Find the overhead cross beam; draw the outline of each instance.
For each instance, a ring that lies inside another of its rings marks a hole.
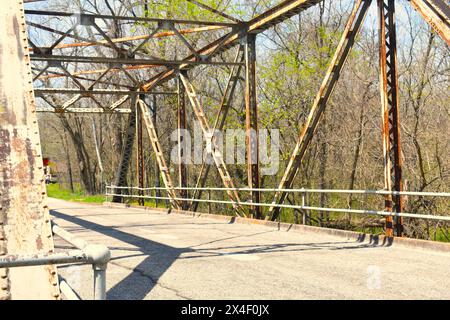
[[[168,19],[146,17],[126,16],[114,15],[92,14],[88,14],[80,12],[46,11],[48,10],[25,10],[25,15],[51,16],[58,17],[73,17],[77,18],[79,22],[90,21],[96,19],[122,21],[145,22],[151,22],[164,23],[168,22],[178,24],[198,25],[211,26],[215,26],[232,27],[236,25],[235,23],[194,20],[182,19],[174,19],[166,18]]]
[[[205,56],[209,56],[211,54],[218,55],[239,43],[239,39],[246,37],[247,32],[260,33],[289,18],[315,5],[324,0],[288,0],[281,3],[275,7],[249,21],[237,26],[228,34],[198,50],[198,53]],[[149,79],[141,88],[145,90],[150,90],[154,87],[174,77],[175,73],[174,69],[168,69]],[[189,61],[195,61],[195,55],[191,55],[182,60]],[[180,65],[180,69],[185,69],[191,66],[188,63]]]
[[[142,65],[165,66],[195,65],[213,65],[218,66],[229,65],[233,65],[234,62],[201,60],[189,61],[178,60],[152,59],[124,58],[114,58],[104,57],[84,56],[60,55],[36,54],[31,54],[32,61],[51,62],[67,62],[86,63],[93,64],[91,63],[105,64],[110,65],[112,68],[118,64],[133,65]]]
[[[160,95],[176,95],[178,92],[165,92],[159,91],[150,92],[129,90],[107,89],[94,89],[90,90],[86,89],[85,90],[81,89],[71,88],[38,88],[34,90],[36,96],[41,96],[45,94],[79,94],[84,96],[99,95],[139,95],[143,94]]]

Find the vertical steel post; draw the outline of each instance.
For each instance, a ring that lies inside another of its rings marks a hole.
[[[306,210],[304,208],[306,205],[306,192],[302,192],[302,220],[302,224],[305,225],[306,223]]]
[[[211,201],[210,203],[211,199],[211,190],[208,190],[208,212],[210,215],[211,211]]]
[[[161,197],[160,186],[160,174],[158,165],[156,159],[155,159],[154,173],[155,185],[155,195],[157,198]],[[157,109],[156,96],[152,94],[150,102],[150,107],[152,114],[152,119],[156,133],[157,133]],[[155,199],[155,206],[158,207],[159,201],[159,199]],[[155,157],[156,158],[156,154]]]
[[[145,173],[144,162],[143,139],[143,130],[142,113],[140,108],[136,108],[136,125],[137,147],[137,178],[139,190],[138,191],[138,196],[144,196],[144,191],[142,190],[144,187]],[[138,198],[139,205],[144,206],[144,198]],[[144,101],[146,95],[140,95],[139,98],[140,100]]]
[[[397,66],[396,38],[395,21],[395,0],[378,0],[379,34],[380,86],[382,113],[382,132],[384,163],[384,177],[386,190],[403,191],[402,178],[402,165],[400,135],[399,102],[398,73]],[[394,211],[400,213],[403,209],[403,201],[401,196],[389,196],[385,197],[385,203],[386,211]],[[396,217],[395,222],[395,236],[403,236],[403,222],[401,217]],[[386,217],[386,235],[392,237],[394,234],[393,217]]]
[[[133,146],[136,133],[136,112],[134,112],[134,108],[136,108],[136,97],[137,96],[133,95],[131,101],[131,106],[132,112],[129,114],[127,130],[124,144],[122,152],[121,159],[118,170],[116,176],[115,186],[119,187],[123,187],[127,185],[127,176],[129,169],[132,155],[133,151]],[[112,202],[122,202],[124,198],[120,196],[113,196]],[[121,194],[124,189],[115,189],[113,194]]]
[[[246,73],[245,94],[246,116],[246,135],[247,157],[248,188],[260,188],[259,155],[258,119],[257,110],[256,76],[256,34],[248,34],[246,38],[245,47],[245,57]],[[262,219],[261,206],[251,206],[249,211],[258,219]],[[250,194],[252,203],[260,203],[261,198],[259,191],[251,191]]]
[[[185,89],[180,79],[178,77],[178,103],[177,107],[178,123],[178,150],[179,164],[178,168],[179,184],[179,188],[187,188],[187,174],[186,157],[187,147],[185,139],[184,132],[187,129],[186,120]],[[180,192],[181,198],[186,199],[188,198],[187,190],[181,189]],[[188,208],[188,201],[182,201],[182,209],[185,210]]]

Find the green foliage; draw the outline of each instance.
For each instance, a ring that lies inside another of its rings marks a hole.
[[[59,184],[48,184],[47,187],[47,193],[49,197],[51,197],[63,200],[78,202],[95,203],[101,203],[105,201],[105,195],[86,195],[81,189],[77,189],[75,192],[71,192],[71,190],[65,189],[60,188]]]
[[[138,3],[145,15],[156,18],[173,18],[186,19],[201,20],[226,21],[228,20],[185,0],[163,0],[161,1],[149,1],[147,5],[142,2]],[[225,11],[221,3],[214,0],[203,0],[200,2],[214,9],[221,11]],[[240,12],[235,6],[231,5],[226,8],[227,13],[233,14],[237,14]]]

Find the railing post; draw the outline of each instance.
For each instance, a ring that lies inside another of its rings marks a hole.
[[[302,222],[304,226],[306,223],[306,212],[304,208],[305,206],[306,200],[305,198],[306,192],[304,191],[303,190],[301,194],[302,198],[302,206],[301,204],[302,208]]]
[[[101,245],[88,245],[83,250],[91,263],[93,268],[94,274],[94,300],[106,300],[106,273],[107,265],[111,258],[110,250],[106,247]]]
[[[211,201],[210,203],[211,197],[211,192],[212,191],[208,190],[208,214],[212,213],[211,212]]]
[[[106,269],[107,265],[106,264],[100,265],[95,265],[94,263],[93,267],[94,273],[94,300],[106,300]]]
[[[155,194],[155,207],[158,208],[159,201],[158,196],[158,191],[156,187],[154,188]]]

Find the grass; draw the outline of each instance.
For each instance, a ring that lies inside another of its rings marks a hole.
[[[147,198],[144,202],[144,206],[146,207],[159,208],[166,208],[165,200],[159,200],[157,206],[155,200],[147,200]],[[137,205],[139,204],[138,200],[134,199],[132,200],[128,200],[125,202],[131,205]]]
[[[70,190],[60,188],[59,184],[48,184],[47,187],[47,192],[48,196],[59,199],[68,201],[88,203],[102,203],[106,200],[104,195],[87,195],[81,190],[76,190],[74,193]]]

